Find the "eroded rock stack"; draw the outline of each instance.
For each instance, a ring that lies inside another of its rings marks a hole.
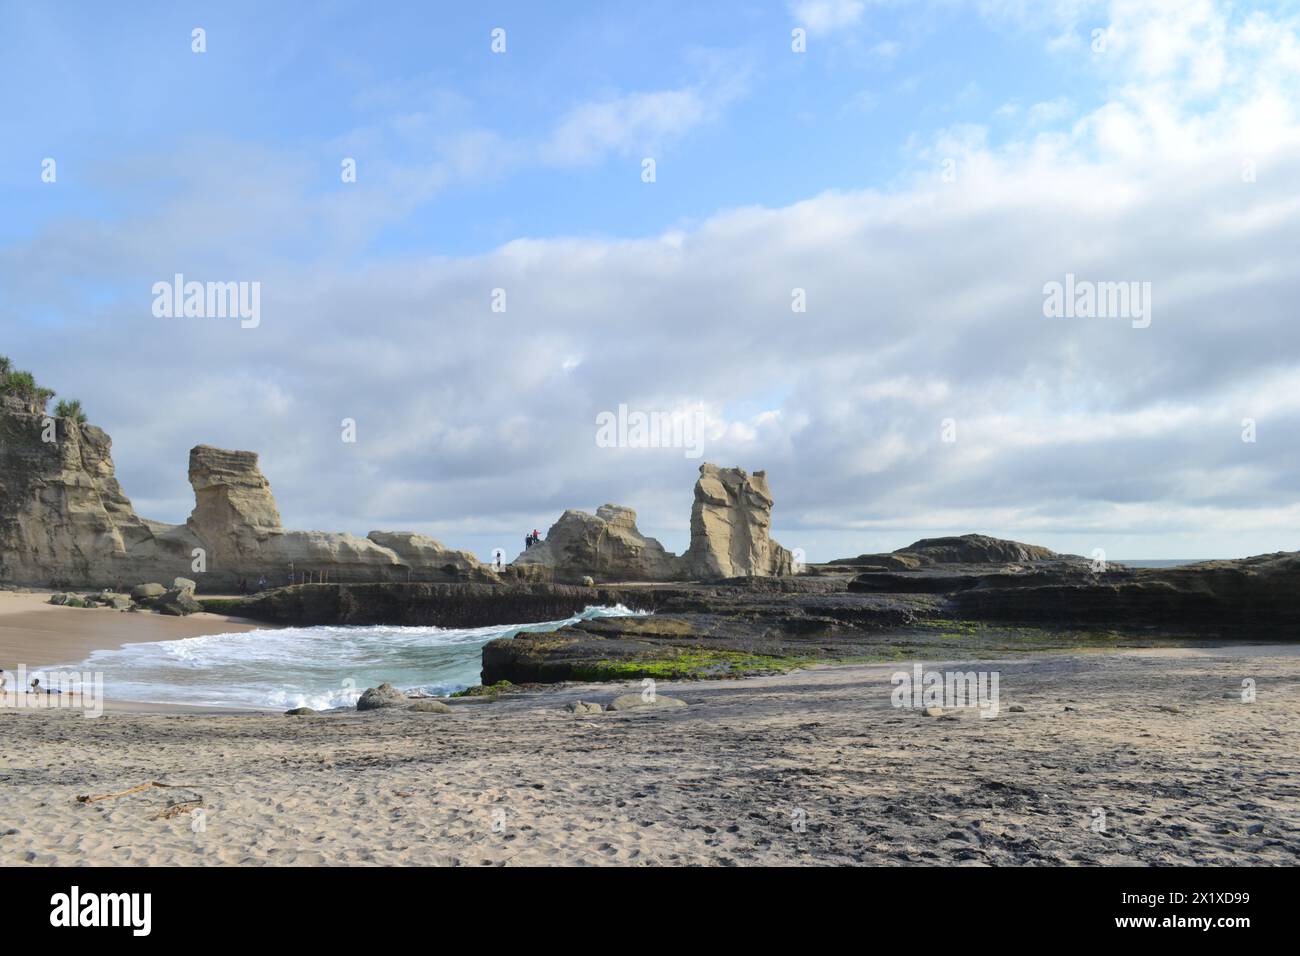
[[[700,477],[696,484],[691,519],[691,545],[683,557],[684,573],[689,577],[705,579],[741,576],[773,576],[791,573],[792,553],[770,538],[772,499],[764,470],[750,475],[740,468],[722,468],[706,463],[700,466]]]
[[[603,581],[631,581],[710,580],[742,576],[771,576],[791,573],[792,553],[770,538],[772,499],[764,471],[750,475],[740,468],[722,468],[705,462],[695,487],[690,547],[682,557],[668,553],[656,539],[644,537],[637,529],[635,511],[624,506],[605,504],[594,515],[576,510],[567,510],[551,528],[543,542],[524,551],[513,564],[520,567],[545,567],[552,570],[557,580],[576,581],[589,574]]]

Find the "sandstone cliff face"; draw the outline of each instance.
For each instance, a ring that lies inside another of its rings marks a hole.
[[[772,498],[763,470],[750,475],[740,468],[722,468],[706,463],[700,467],[691,519],[691,544],[683,559],[686,575],[703,579],[742,576],[767,576],[791,574],[792,554],[770,538]]]
[[[184,528],[139,519],[115,478],[109,438],[102,430],[67,419],[53,420],[5,397],[0,408],[0,582],[60,587],[85,585],[116,586],[142,576],[168,580],[189,568],[189,551],[198,543]]]
[[[631,580],[670,580],[678,574],[679,559],[667,552],[656,539],[643,537],[637,529],[635,510],[622,506],[605,503],[594,515],[576,510],[567,510],[549,530],[543,542],[525,550],[512,564],[522,567],[538,565],[554,569],[559,580],[576,579],[587,576],[604,581]]]
[[[197,446],[190,453],[189,476],[195,492],[196,506],[185,525],[170,525],[139,518],[114,477],[110,439],[102,430],[65,419],[54,421],[54,442],[43,441],[46,418],[6,399],[0,410],[0,583],[58,587],[120,587],[148,581],[169,581],[178,575],[194,578],[202,591],[234,590],[243,579],[254,585],[261,576],[273,587],[295,580],[372,581],[431,581],[494,580],[494,576],[470,554],[449,549],[427,536],[402,532],[374,532],[367,538],[324,532],[287,531],[283,528],[270,485],[260,470],[256,453]],[[198,548],[206,570],[193,567]]]

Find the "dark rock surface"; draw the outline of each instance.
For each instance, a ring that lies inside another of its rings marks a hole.
[[[966,565],[1020,564],[1032,562],[1063,560],[1081,561],[1085,559],[1060,555],[1044,547],[978,534],[922,539],[906,547],[887,554],[866,554],[853,558],[837,559],[828,563],[833,566],[855,566],[871,567],[883,570],[911,570],[938,565],[958,564]]]
[[[304,625],[332,624],[473,627],[561,620],[592,605],[617,604],[624,598],[621,592],[568,585],[540,584],[491,585],[485,584],[376,583],[372,584],[324,584],[298,585],[264,592],[243,600],[208,602],[209,609],[273,623]]]
[[[1096,572],[1087,560],[1067,556],[1035,557],[1042,549],[968,536],[920,549],[943,559],[911,570],[862,570],[862,566],[820,565],[799,576],[733,579],[714,584],[653,584],[593,588],[551,584],[421,584],[309,585],[285,588],[210,609],[285,624],[384,624],[471,627],[561,620],[589,606],[622,606],[653,615],[597,618],[559,629],[490,641],[482,651],[484,684],[653,677],[714,677],[764,673],[813,661],[952,654],[963,639],[984,650],[1157,642],[1165,640],[1287,640],[1300,628],[1300,553],[1285,553],[1166,569],[1135,569],[1114,565]],[[974,553],[996,555],[994,563],[966,563],[946,558]],[[1002,558],[1029,554],[1034,560],[1006,562]]]

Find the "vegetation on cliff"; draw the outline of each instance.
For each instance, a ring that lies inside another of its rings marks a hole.
[[[31,372],[15,369],[11,360],[6,356],[0,355],[0,395],[12,397],[25,404],[33,411],[43,413],[49,402],[56,394],[54,390],[39,385]],[[57,404],[55,414],[61,418],[71,418],[79,423],[86,423],[86,417],[78,400],[64,400]]]

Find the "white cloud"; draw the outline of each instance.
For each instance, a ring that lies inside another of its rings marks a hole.
[[[789,6],[792,17],[811,34],[821,34],[852,26],[861,20],[865,6],[862,0],[794,0]]]
[[[1290,251],[1300,246],[1294,184],[1300,173],[1300,104],[1285,72],[1298,50],[1293,27],[1260,15],[1221,30],[1197,14],[1186,35],[1210,38],[1221,58],[1209,107],[1166,78],[1197,69],[1180,39],[1158,55],[1134,52],[1136,13],[1121,4],[1108,101],[1061,131],[992,146],[978,127],[954,129],[919,153],[916,172],[889,191],[828,191],[784,207],[723,210],[691,228],[629,241],[564,238],[516,240],[479,257],[364,260],[352,257],[338,207],[304,191],[299,157],[195,149],[176,159],[192,186],[165,210],[112,223],[60,222],[32,241],[0,250],[0,311],[11,317],[48,309],[71,317],[57,334],[6,334],[13,359],[86,403],[91,419],[111,430],[122,483],[150,517],[180,521],[188,510],[184,455],[198,441],[259,450],[289,524],[366,531],[378,526],[423,529],[486,554],[513,529],[545,525],[564,509],[617,501],[638,508],[642,529],[684,547],[695,463],[678,452],[595,447],[594,415],[619,404],[663,410],[698,405],[709,413],[704,460],[769,470],[780,537],[818,559],[903,543],[917,531],[998,532],[1078,551],[1125,542],[1164,553],[1225,553],[1293,546],[1300,533],[1293,452],[1300,439],[1300,329],[1293,319],[1300,283]],[[630,149],[708,120],[710,93],[685,86],[677,94],[633,94],[574,111],[551,143],[566,163]],[[147,284],[177,264],[263,281],[263,325],[252,332],[203,320],[161,322],[148,316]],[[1099,281],[1150,280],[1156,303],[1153,325],[1043,318],[1041,286],[1068,273]],[[131,292],[92,311],[77,309],[76,284],[85,276],[130,280]],[[958,181],[942,182],[933,158],[958,156]],[[491,314],[487,295],[495,287],[509,288],[509,312]],[[1241,181],[1242,151],[1248,147],[1260,165],[1256,183]],[[357,418],[360,442],[342,447],[337,422]],[[808,290],[808,313],[790,312],[790,289]],[[1241,418],[1258,420],[1258,442],[1241,442]],[[956,418],[958,442],[941,442],[940,422]],[[420,194],[414,189],[382,214],[396,216]]]

